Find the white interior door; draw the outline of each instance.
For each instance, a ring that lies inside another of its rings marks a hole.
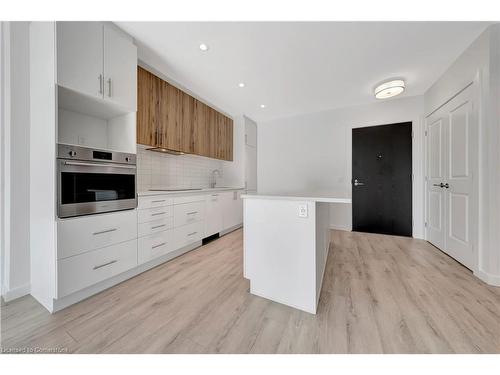
[[[428,240],[438,248],[444,249],[445,245],[445,190],[441,187],[444,183],[445,153],[444,149],[445,135],[444,134],[448,119],[439,115],[428,119],[427,135],[428,159],[427,199],[427,211],[428,215],[427,222]]]
[[[427,210],[428,216],[427,232],[429,241],[469,268],[474,268],[474,249],[473,245],[476,234],[477,212],[477,193],[474,186],[473,173],[477,168],[477,122],[473,111],[472,94],[473,88],[469,87],[462,92],[428,118],[428,155]]]

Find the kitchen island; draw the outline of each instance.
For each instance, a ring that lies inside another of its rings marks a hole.
[[[329,219],[330,203],[341,204],[351,203],[351,199],[341,194],[323,193],[301,193],[297,194],[283,195],[248,194],[242,195],[244,202],[244,277],[250,280],[250,293],[314,314],[317,309],[330,242],[330,226]]]

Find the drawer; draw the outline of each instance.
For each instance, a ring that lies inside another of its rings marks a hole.
[[[60,298],[82,289],[119,274],[133,268],[137,265],[137,239],[125,242],[100,249],[64,259],[58,261],[58,298]]]
[[[204,237],[204,221],[189,224],[178,228],[174,228],[173,233],[174,231],[174,237],[175,249],[181,248],[195,242],[201,241]]]
[[[65,258],[118,243],[133,239],[137,237],[137,210],[129,210],[120,212],[60,220],[57,224],[58,248],[58,259]]]
[[[143,209],[138,210],[138,223],[143,223],[152,221],[162,219],[173,216],[173,206],[166,206],[164,207],[159,207],[155,208]]]
[[[186,196],[178,196],[173,198],[173,201],[174,205],[189,203],[196,202],[201,202],[205,201],[205,195],[190,195]]]
[[[177,227],[196,222],[204,220],[205,210],[205,200],[200,202],[196,202],[177,205],[174,206],[174,227]]]
[[[169,206],[173,204],[173,200],[172,197],[168,197],[159,195],[156,196],[142,196],[138,198],[138,207],[139,209],[160,207]]]
[[[149,261],[175,250],[173,238],[173,234],[172,230],[169,230],[139,238],[138,243],[138,263],[141,264]]]
[[[158,220],[151,221],[146,223],[142,223],[138,224],[138,236],[141,237],[152,234],[164,231],[173,227],[173,217],[171,216],[166,218]]]

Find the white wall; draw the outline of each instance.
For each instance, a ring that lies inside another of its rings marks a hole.
[[[9,78],[5,80],[4,93],[7,98],[4,126],[9,129],[4,132],[4,142],[8,143],[4,150],[4,161],[9,165],[4,170],[4,181],[7,194],[3,195],[5,207],[4,215],[4,232],[6,239],[3,257],[4,268],[2,273],[4,278],[2,293],[6,301],[30,293],[30,259],[29,236],[29,125],[30,121],[29,108],[30,104],[29,95],[29,22],[11,22],[5,24],[6,35],[9,39],[5,55],[8,60],[5,73]]]
[[[479,182],[479,200],[478,243],[476,247],[477,257],[477,268],[474,273],[488,283],[500,286],[500,233],[498,229],[500,225],[500,199],[499,195],[500,187],[500,127],[499,121],[500,111],[498,104],[500,85],[500,25],[493,25],[480,35],[444,73],[424,95],[425,113],[429,114],[478,77],[477,82],[480,90],[476,91],[475,101],[479,106],[479,161],[477,169],[477,174]]]
[[[414,130],[413,151],[413,171],[414,175],[413,196],[414,236],[419,238],[423,237],[423,179],[422,132],[423,96],[389,100],[367,105],[338,109],[263,122],[258,124],[258,193],[291,193],[306,190],[326,191],[351,197],[351,145],[352,128],[412,121]],[[331,206],[330,223],[332,227],[350,230],[352,225],[351,205],[335,204]]]

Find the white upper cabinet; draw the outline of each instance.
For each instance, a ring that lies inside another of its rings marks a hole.
[[[102,23],[96,22],[57,22],[57,80],[58,84],[67,88],[95,97],[103,97],[103,86],[104,82],[103,69],[103,27]]]
[[[57,22],[57,83],[61,86],[86,95],[104,100],[122,109],[122,112],[135,112],[137,107],[136,100],[137,49],[131,38],[110,24],[104,24],[100,22]]]
[[[137,91],[136,87],[137,83],[137,48],[131,41],[129,37],[120,32],[110,25],[105,24],[104,27],[104,76],[105,80],[104,89],[104,98],[127,108],[131,111],[136,111],[137,107],[137,101],[136,99]]]

